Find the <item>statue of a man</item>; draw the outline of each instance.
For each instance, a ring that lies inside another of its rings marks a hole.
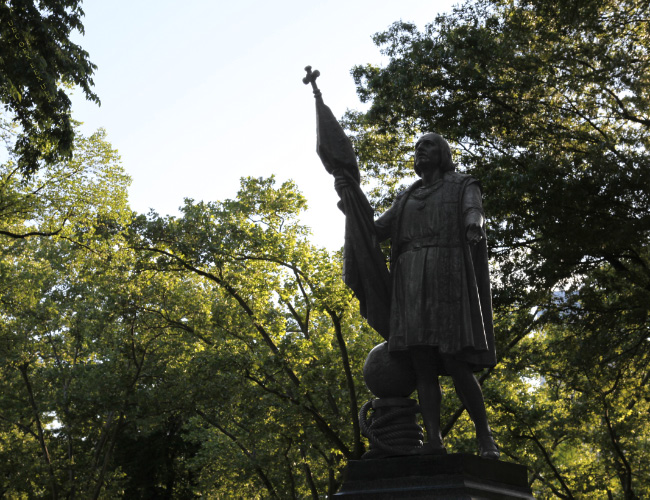
[[[378,241],[391,239],[389,352],[408,351],[416,372],[418,397],[428,440],[423,449],[424,454],[444,451],[440,429],[441,390],[438,379],[440,375],[451,375],[458,394],[475,425],[481,457],[499,459],[499,453],[488,424],[482,390],[473,372],[496,364],[487,255],[480,187],[477,181],[469,176],[455,172],[448,143],[439,134],[427,133],[418,140],[415,147],[415,171],[421,178],[397,197],[391,208],[374,222]],[[335,174],[337,191],[341,194],[350,184],[349,177]]]
[[[327,171],[335,177],[335,187],[341,199],[340,206],[346,215],[344,258],[344,281],[354,292],[359,301],[360,311],[374,329],[387,340],[389,352],[408,351],[416,374],[416,386],[428,440],[423,449],[426,454],[444,451],[440,429],[441,390],[438,379],[440,375],[451,375],[456,391],[475,425],[481,457],[499,459],[499,453],[488,424],[482,390],[472,372],[496,365],[486,241],[480,189],[477,180],[456,172],[448,143],[439,134],[427,133],[418,140],[415,147],[415,171],[421,178],[397,197],[392,207],[373,223],[373,211],[360,187],[360,174],[354,150],[342,127],[324,102],[315,80],[321,73],[307,65],[303,83],[311,84],[316,102],[317,126],[317,152]],[[392,244],[390,275],[377,243],[390,238]]]

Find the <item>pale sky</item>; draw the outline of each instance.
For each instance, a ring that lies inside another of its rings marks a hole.
[[[454,1],[400,0],[334,0],[326,2],[287,0],[234,2],[198,0],[87,0],[83,1],[85,36],[74,37],[98,67],[93,81],[102,106],[85,101],[80,91],[73,98],[73,117],[85,123],[82,129],[87,135],[103,126],[111,143],[121,154],[123,166],[133,180],[130,192],[131,207],[142,214],[152,208],[162,215],[177,215],[184,198],[212,201],[236,197],[240,176],[276,176],[278,183],[292,178],[309,201],[309,209],[301,220],[312,228],[314,243],[332,250],[342,247],[344,219],[336,207],[337,196],[331,179],[315,153],[315,109],[311,89],[302,83],[306,64],[322,72],[318,82],[326,102],[338,117],[348,109],[361,109],[350,71],[355,64],[381,64],[383,58],[370,37],[401,19],[421,27],[432,21],[437,13],[450,11]]]

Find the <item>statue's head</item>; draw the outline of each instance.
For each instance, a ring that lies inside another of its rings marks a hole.
[[[439,168],[444,172],[455,170],[455,166],[452,161],[450,145],[447,142],[441,135],[434,133],[426,133],[418,140],[415,146],[415,155],[414,168],[418,176],[422,177],[422,169],[431,166],[434,168]]]

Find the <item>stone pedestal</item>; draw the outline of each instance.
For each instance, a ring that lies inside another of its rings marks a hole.
[[[494,460],[483,459],[475,455],[463,454],[450,454],[439,456],[414,456],[352,461],[348,465],[344,472],[344,480],[340,490],[334,497],[341,500],[435,499],[455,500],[502,499],[520,499],[534,500],[527,481],[527,469],[521,465]]]

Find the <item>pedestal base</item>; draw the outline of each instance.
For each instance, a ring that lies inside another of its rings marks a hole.
[[[483,459],[475,455],[463,454],[450,454],[439,456],[419,456],[350,461],[344,472],[344,479],[341,489],[334,497],[347,500],[364,499],[446,499],[450,500],[473,499],[519,499],[534,500],[527,481],[527,469],[523,466],[502,461]]]

